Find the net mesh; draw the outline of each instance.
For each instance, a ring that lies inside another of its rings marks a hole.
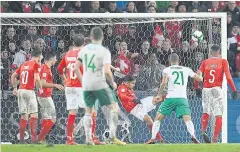
[[[101,26],[104,30],[105,38],[103,43],[110,51],[112,55],[112,64],[121,70],[114,73],[116,81],[120,83],[123,76],[129,74],[134,76],[137,80],[135,89],[137,97],[140,99],[150,96],[154,96],[162,78],[162,69],[168,65],[168,56],[173,52],[179,53],[181,61],[181,65],[187,66],[196,71],[199,67],[202,60],[208,57],[209,46],[214,43],[220,45],[221,39],[220,32],[221,26],[221,22],[220,18],[195,18],[191,17],[181,18],[174,18],[83,18],[8,18],[1,18],[2,51],[7,52],[6,59],[1,61],[2,102],[1,111],[2,119],[1,128],[1,137],[2,141],[7,141],[16,142],[18,131],[18,124],[19,118],[16,97],[12,96],[11,92],[12,88],[9,82],[9,76],[20,64],[29,59],[29,54],[34,47],[40,47],[45,54],[48,50],[56,52],[59,61],[65,52],[72,47],[72,37],[74,34],[81,33],[87,38],[92,27],[97,26]],[[131,137],[134,143],[142,143],[151,138],[151,135],[146,124],[126,112],[119,103],[121,109],[119,113],[120,117],[118,131],[118,137],[123,138],[126,132],[123,131],[129,129]],[[163,136],[165,140],[171,143],[189,143],[190,139],[183,121],[176,118],[174,112],[170,116],[165,119],[161,126],[160,132]],[[65,96],[63,92],[54,91],[53,98],[56,107],[57,115],[57,120],[54,137],[54,143],[65,143],[66,134],[65,130],[68,114],[66,108]],[[192,118],[195,128],[197,137],[201,140],[201,125],[200,120],[202,112],[202,105],[201,100],[195,97],[193,89],[193,82],[189,81],[188,92],[189,102],[192,113]],[[98,112],[97,127],[97,134],[101,140],[105,139],[103,135],[107,128],[107,110],[99,108]],[[55,83],[61,83],[59,76],[56,71],[58,63],[52,69]],[[84,133],[81,128],[76,137],[77,142],[84,143]],[[76,123],[78,123],[84,114],[80,109]],[[157,109],[150,112],[149,114],[153,119]]]

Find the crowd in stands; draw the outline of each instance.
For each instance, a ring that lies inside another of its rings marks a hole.
[[[178,53],[181,59],[181,65],[187,66],[196,71],[199,68],[201,61],[208,57],[209,45],[209,41],[207,25],[204,21],[195,22],[191,21],[168,21],[164,22],[131,24],[117,24],[109,26],[102,26],[105,34],[104,46],[108,48],[112,55],[112,62],[113,66],[119,67],[121,71],[114,73],[116,80],[120,83],[124,75],[131,74],[137,78],[136,89],[141,90],[154,90],[159,86],[162,75],[162,69],[168,66],[168,56],[174,52]],[[60,1],[56,2],[50,1],[42,1],[32,2],[26,1],[22,2],[14,1],[5,1],[1,3],[1,12],[6,13],[108,13],[172,13],[179,12],[183,13],[192,12],[227,12],[228,58],[233,77],[240,77],[240,2],[228,1],[230,2],[216,1],[201,2],[195,1],[189,2],[177,1],[119,1],[103,2],[95,1],[87,2],[77,1],[73,2],[69,1]],[[9,77],[13,71],[25,61],[31,58],[31,51],[36,47],[40,49],[45,53],[48,51],[52,51],[56,53],[59,60],[67,50],[71,49],[73,35],[80,33],[86,37],[86,42],[89,41],[89,35],[90,29],[94,26],[83,25],[79,26],[2,26],[1,53],[1,82],[2,90],[11,90],[11,85],[9,81]],[[213,43],[221,45],[221,35],[220,20],[215,20],[212,26],[212,35]],[[192,33],[194,29],[202,31],[204,35],[204,39],[198,42],[192,41]],[[60,81],[55,67],[53,73],[55,81]]]

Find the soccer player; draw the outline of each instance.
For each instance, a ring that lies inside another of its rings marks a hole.
[[[56,112],[55,107],[53,101],[51,97],[53,88],[57,88],[58,90],[63,91],[64,89],[64,87],[62,85],[58,84],[54,84],[53,81],[52,75],[51,68],[56,62],[57,61],[56,56],[53,52],[47,52],[44,59],[45,60],[45,64],[42,65],[41,68],[40,76],[42,84],[43,89],[43,93],[38,92],[38,101],[41,108],[40,111],[41,111],[42,119],[42,128],[38,137],[38,141],[41,142],[45,140],[45,137],[49,132],[54,125],[56,121]]]
[[[142,102],[138,99],[137,99],[133,90],[133,89],[135,85],[135,80],[132,76],[128,75],[126,77],[125,75],[123,82],[118,88],[117,93],[120,101],[122,105],[126,111],[142,121],[145,121],[147,124],[151,132],[152,130],[153,121],[152,119],[147,113],[156,107],[152,104],[152,100],[153,98],[149,101]],[[157,140],[161,142],[162,143],[164,142],[159,132],[158,132],[156,136],[157,136]]]
[[[40,64],[43,57],[42,56],[42,52],[38,50],[33,50],[31,54],[32,58],[28,61],[26,61],[13,73],[11,77],[11,81],[14,89],[12,93],[18,97],[18,103],[19,113],[21,116],[19,126],[20,126],[19,130],[20,134],[20,143],[25,143],[24,140],[24,136],[27,124],[28,118],[29,114],[30,115],[30,119],[29,123],[31,135],[31,142],[36,144],[37,140],[37,132],[38,110],[38,105],[35,93],[34,91],[35,87],[35,81],[39,90],[40,94],[42,93],[42,86],[39,74],[40,70]],[[19,76],[20,84],[18,91],[17,89],[17,84],[16,77]]]
[[[84,43],[84,39],[83,35],[79,34],[76,34],[73,38],[73,43],[74,47],[66,53],[59,64],[57,69],[59,74],[61,78],[64,82],[65,88],[65,92],[67,104],[67,110],[69,110],[69,114],[68,117],[66,131],[67,129],[67,139],[66,144],[71,145],[76,145],[76,143],[73,139],[73,135],[74,125],[75,120],[78,110],[79,106],[81,108],[85,108],[85,104],[83,99],[82,88],[82,83],[77,78],[77,76],[74,71],[74,66],[78,56],[79,50],[80,52],[82,48]],[[83,73],[82,67],[78,67],[82,74],[82,71]],[[65,77],[64,70],[65,68],[66,70],[66,75]]]
[[[116,138],[116,132],[118,120],[118,108],[117,100],[113,92],[109,87],[109,85],[116,90],[117,86],[115,82],[114,83],[113,77],[110,66],[111,66],[111,55],[108,49],[102,46],[103,37],[104,39],[102,28],[96,27],[91,30],[91,35],[92,43],[85,46],[81,51],[78,56],[78,60],[75,65],[75,72],[79,80],[83,79],[82,80],[83,84],[83,93],[86,106],[85,111],[84,122],[84,126],[86,137],[86,143],[91,145],[93,144],[91,127],[92,129],[92,122],[91,118],[93,106],[95,105],[96,100],[98,100],[101,106],[107,105],[111,111],[110,116],[110,136],[115,144],[123,145],[127,143],[122,142]],[[82,77],[79,68],[82,64],[83,66],[84,73]]]
[[[210,52],[212,57],[203,61],[198,72],[199,75],[204,75],[203,90],[202,96],[203,102],[202,106],[203,105],[202,126],[202,134],[203,138],[206,143],[210,143],[211,142],[208,137],[206,133],[206,130],[208,125],[209,119],[209,115],[212,114],[215,118],[214,133],[212,138],[212,142],[215,143],[218,141],[219,135],[221,131],[222,125],[223,103],[223,92],[222,87],[223,77],[225,73],[227,81],[228,82],[233,92],[232,97],[234,99],[236,99],[237,95],[236,89],[230,73],[229,68],[228,61],[224,59],[221,58],[221,55],[220,46],[216,45],[213,45]]]
[[[195,132],[193,122],[192,122],[190,114],[190,109],[189,104],[187,98],[187,86],[188,78],[189,76],[193,78],[194,80],[201,81],[203,80],[203,78],[195,73],[190,69],[186,67],[182,66],[179,66],[179,56],[174,53],[170,55],[169,61],[171,65],[170,67],[164,69],[163,72],[163,78],[157,95],[154,99],[156,103],[156,101],[161,101],[162,99],[163,91],[167,84],[168,84],[168,92],[166,98],[159,108],[152,128],[152,138],[145,144],[151,144],[155,143],[155,139],[157,134],[159,131],[160,125],[162,120],[173,111],[177,112],[176,113],[177,118],[183,118],[184,121],[188,131],[190,133],[192,141],[195,143],[201,143],[196,139]]]

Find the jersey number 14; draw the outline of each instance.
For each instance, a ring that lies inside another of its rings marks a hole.
[[[85,71],[88,71],[88,69],[92,69],[92,72],[95,72],[96,67],[94,63],[93,64],[93,60],[95,56],[95,54],[94,54],[89,58],[90,57],[86,54],[85,53],[84,58],[85,66],[87,66],[85,69]]]

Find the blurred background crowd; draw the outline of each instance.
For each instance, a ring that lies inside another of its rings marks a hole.
[[[181,59],[181,65],[187,66],[196,71],[199,68],[201,61],[208,57],[209,47],[209,28],[205,21],[201,21],[195,22],[187,20],[185,21],[172,21],[132,24],[117,24],[109,26],[102,26],[105,36],[103,44],[109,49],[112,55],[112,65],[120,68],[121,72],[114,72],[116,80],[120,83],[122,78],[127,74],[134,75],[137,81],[136,86],[136,90],[154,90],[159,86],[162,74],[162,70],[168,65],[168,56],[174,52],[178,53]],[[193,12],[227,12],[228,59],[232,75],[240,78],[240,2],[231,1],[227,2],[211,1],[206,2],[190,1],[186,2],[182,1],[118,1],[105,2],[93,1],[85,2],[77,1],[73,2],[69,1],[54,2],[50,1],[38,1],[32,2],[24,1],[20,2],[16,1],[1,2],[1,12],[6,13],[173,13],[178,12],[182,13]],[[72,46],[72,38],[74,34],[82,33],[85,37],[85,42],[89,43],[89,35],[90,29],[94,26],[81,25],[83,26],[2,26],[1,35],[2,35],[1,42],[1,90],[12,90],[9,78],[11,73],[25,61],[31,58],[30,53],[34,47],[40,48],[43,52],[52,51],[56,53],[59,60]],[[221,35],[220,20],[215,20],[211,27],[212,39],[213,43],[221,45]],[[194,30],[202,31],[204,36],[200,41],[193,41],[192,34]],[[60,81],[55,67],[53,69],[54,81]]]

